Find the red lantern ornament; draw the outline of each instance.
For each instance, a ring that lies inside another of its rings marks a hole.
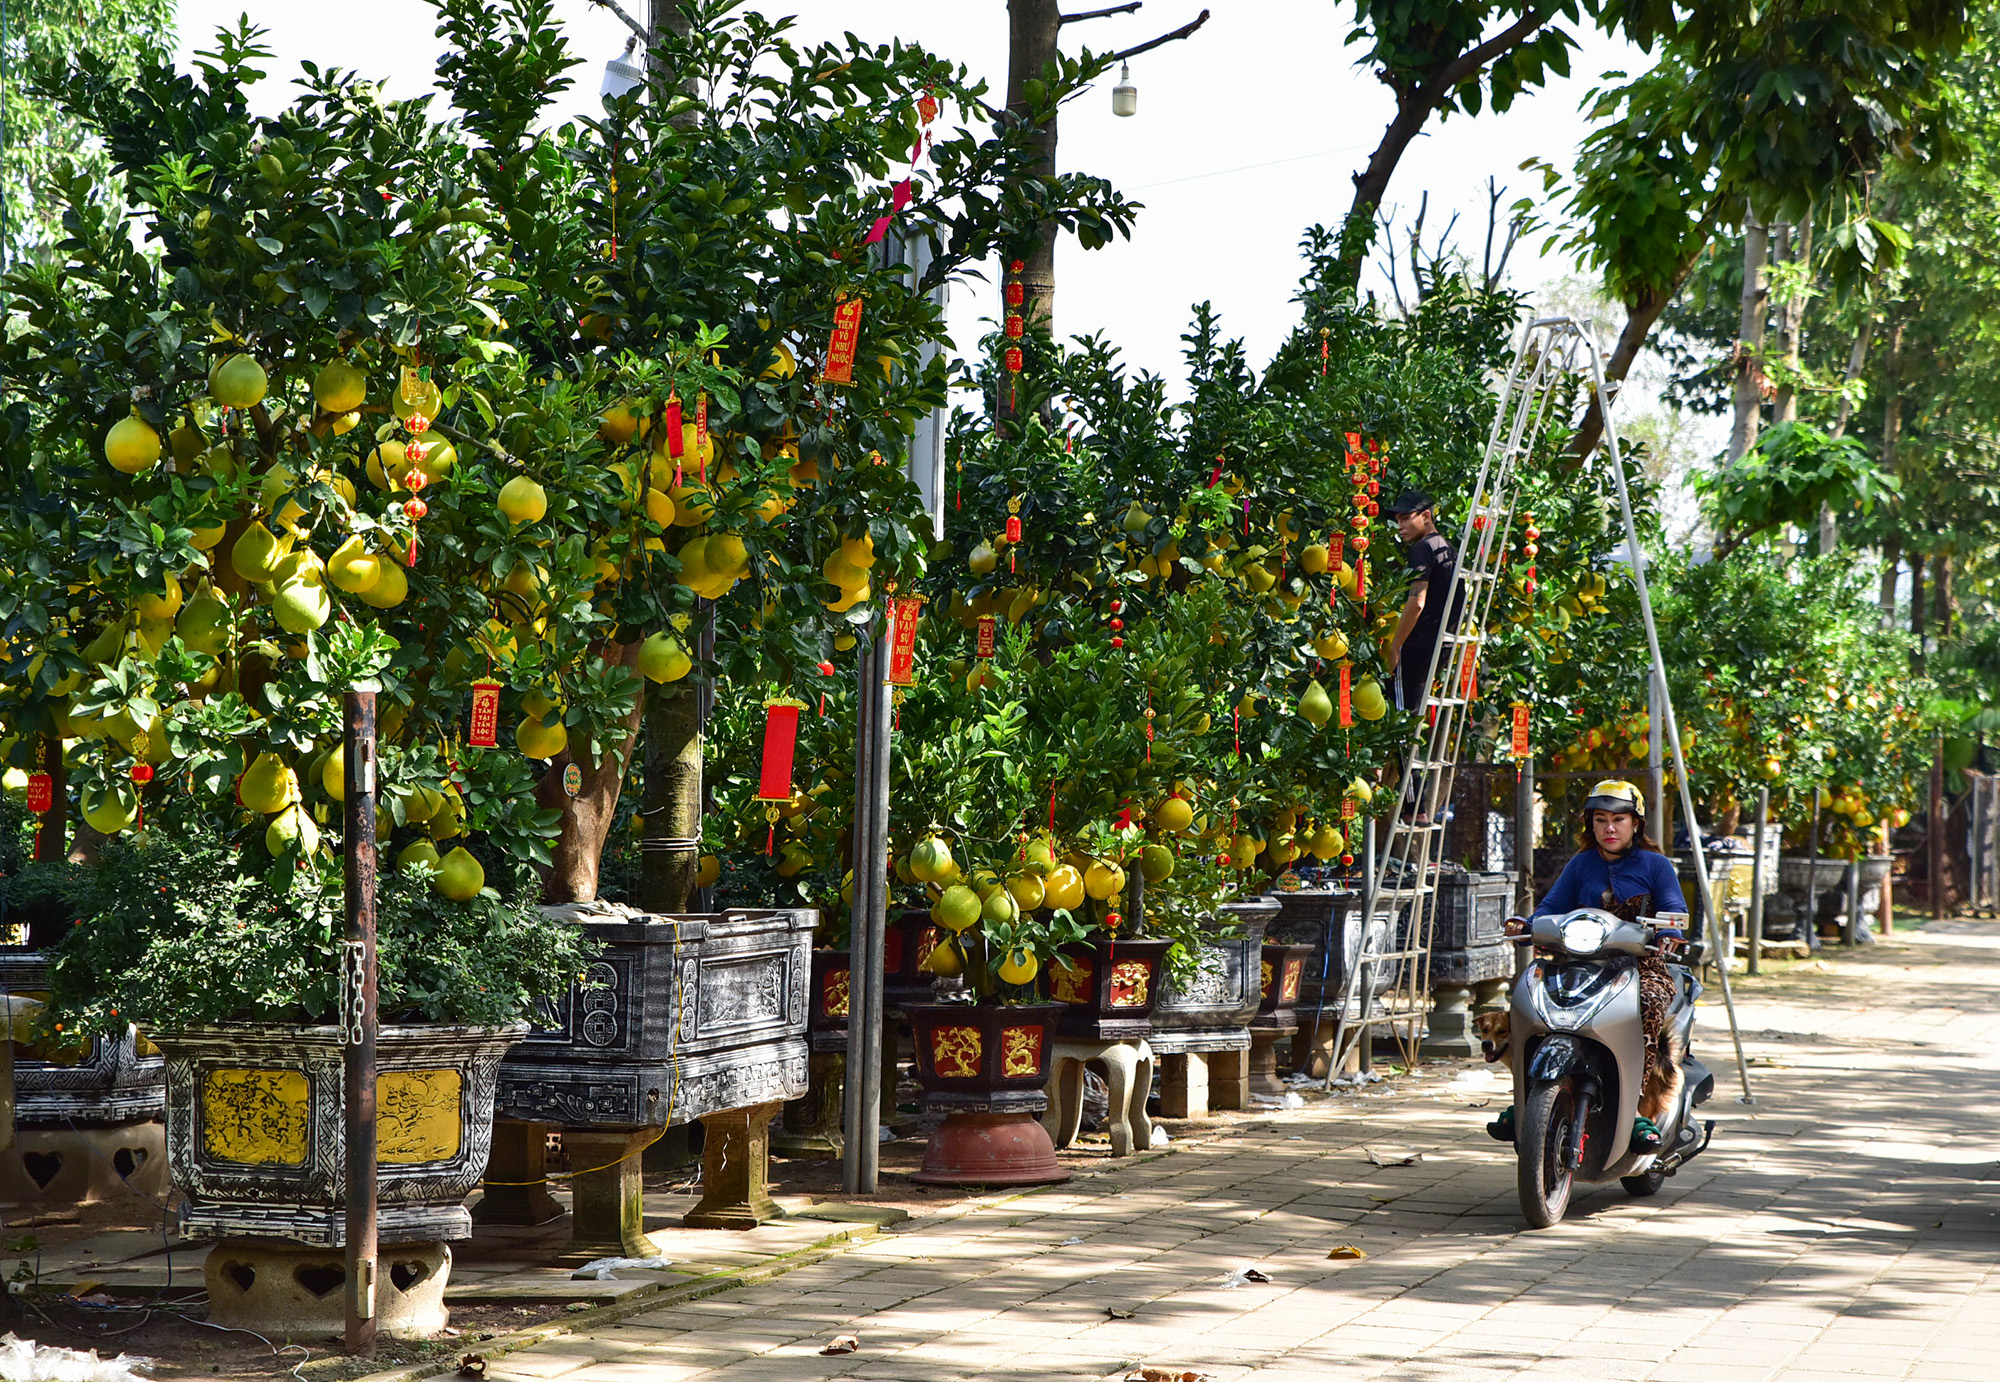
[[[428,507],[426,502],[419,497],[412,497],[403,504],[403,509],[406,515],[414,522],[422,519],[428,514]]]
[[[1124,641],[1120,636],[1114,636],[1110,641],[1110,646],[1115,650],[1123,649]]]
[[[1005,320],[1005,334],[1009,339],[1018,340],[1024,336],[1024,319],[1018,315],[1009,315]]]
[[[1019,347],[1009,347],[1003,356],[1005,367],[1009,372],[1018,374],[1023,368],[1023,353]]]
[[[413,435],[420,436],[426,432],[431,424],[430,418],[419,412],[411,414],[404,422],[405,429]]]
[[[1018,307],[1024,304],[1025,296],[1025,288],[1018,280],[1010,280],[1006,287],[1005,294],[1006,305],[1010,307]]]
[[[134,765],[129,771],[130,778],[135,784],[143,786],[153,780],[156,770],[150,765],[142,762]]]

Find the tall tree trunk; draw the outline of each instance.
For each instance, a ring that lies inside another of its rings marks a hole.
[[[1951,636],[1956,608],[1953,573],[1950,551],[1939,550],[1932,558],[1931,622],[1940,644]]]
[[[1047,65],[1056,61],[1061,17],[1058,0],[1008,0],[1009,26],[1009,50],[1007,108],[1023,118],[1029,106],[1024,86],[1029,79],[1040,79]],[[1025,298],[1021,313],[1031,325],[1040,324],[1053,329],[1054,263],[1057,229],[1053,221],[1042,221],[1031,234],[1008,250],[1008,280],[1021,283]],[[1043,177],[1056,172],[1057,121],[1052,117],[1033,139],[1038,154],[1027,176]],[[1011,268],[1016,259],[1023,265],[1018,272]]]
[[[637,905],[648,912],[673,913],[689,911],[694,893],[701,831],[704,734],[698,688],[688,679],[649,698],[645,724],[642,853]],[[668,841],[694,841],[670,848]]]
[[[1890,534],[1884,541],[1882,551],[1882,567],[1878,605],[1883,626],[1893,627],[1896,607],[1896,592],[1900,574],[1900,542],[1896,535]]]
[[[1900,384],[1901,349],[1903,323],[1899,318],[1890,324],[1883,372],[1884,410],[1880,463],[1883,470],[1893,476],[1897,471],[1902,399]],[[1883,549],[1885,568],[1880,603],[1885,624],[1893,625],[1895,610],[1895,591],[1901,546],[1900,535],[1892,531],[1885,539]],[[1863,340],[1857,342],[1857,354],[1864,347],[1865,333]],[[1850,362],[1850,379],[1855,374],[1853,358]],[[1844,426],[1847,404],[1844,398],[1842,421]]]
[[[1781,305],[1779,313],[1779,350],[1785,365],[1784,378],[1778,386],[1774,400],[1774,423],[1794,421],[1797,416],[1797,398],[1796,381],[1801,362],[1803,323],[1805,309],[1804,284],[1800,284],[1793,297]],[[1773,262],[1810,266],[1812,227],[1809,217],[1797,227],[1784,227],[1784,244],[1781,253],[1773,255]]]
[[[615,815],[627,765],[635,744],[646,699],[642,692],[625,719],[626,733],[616,752],[595,763],[580,756],[580,749],[564,751],[553,759],[536,792],[538,804],[561,813],[559,834],[552,851],[552,863],[544,872],[544,901],[555,903],[594,901],[598,894],[598,874],[604,848]],[[636,665],[640,642],[605,646],[602,655],[629,668]],[[565,773],[573,763],[582,771],[579,792],[571,797],[564,784]]]
[[[1743,273],[1734,387],[1734,416],[1727,459],[1732,463],[1741,460],[1755,442],[1761,421],[1763,368],[1762,357],[1769,311],[1767,271],[1769,231],[1759,223],[1747,222],[1744,231]]]
[[[1835,421],[1830,435],[1835,439],[1844,436],[1852,416],[1851,390],[1865,368],[1874,326],[1872,319],[1863,321],[1855,336],[1844,378]],[[1885,450],[1889,447],[1885,436]]]

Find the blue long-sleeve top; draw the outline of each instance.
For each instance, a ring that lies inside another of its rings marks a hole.
[[[1634,849],[1610,862],[1595,848],[1582,850],[1571,859],[1536,909],[1535,915],[1561,914],[1579,908],[1603,906],[1606,888],[1621,902],[1645,893],[1651,895],[1650,914],[1688,911],[1673,864],[1664,854],[1648,849]]]

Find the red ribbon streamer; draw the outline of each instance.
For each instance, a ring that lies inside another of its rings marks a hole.
[[[793,795],[793,767],[800,706],[790,703],[777,703],[766,706],[767,713],[758,799],[788,801]]]

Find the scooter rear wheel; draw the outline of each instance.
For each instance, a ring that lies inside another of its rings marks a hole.
[[[1575,1089],[1565,1080],[1533,1088],[1525,1099],[1517,1135],[1517,1185],[1522,1212],[1532,1228],[1552,1227],[1564,1218],[1573,1188],[1573,1171],[1563,1163],[1575,1118],[1579,1117]]]

